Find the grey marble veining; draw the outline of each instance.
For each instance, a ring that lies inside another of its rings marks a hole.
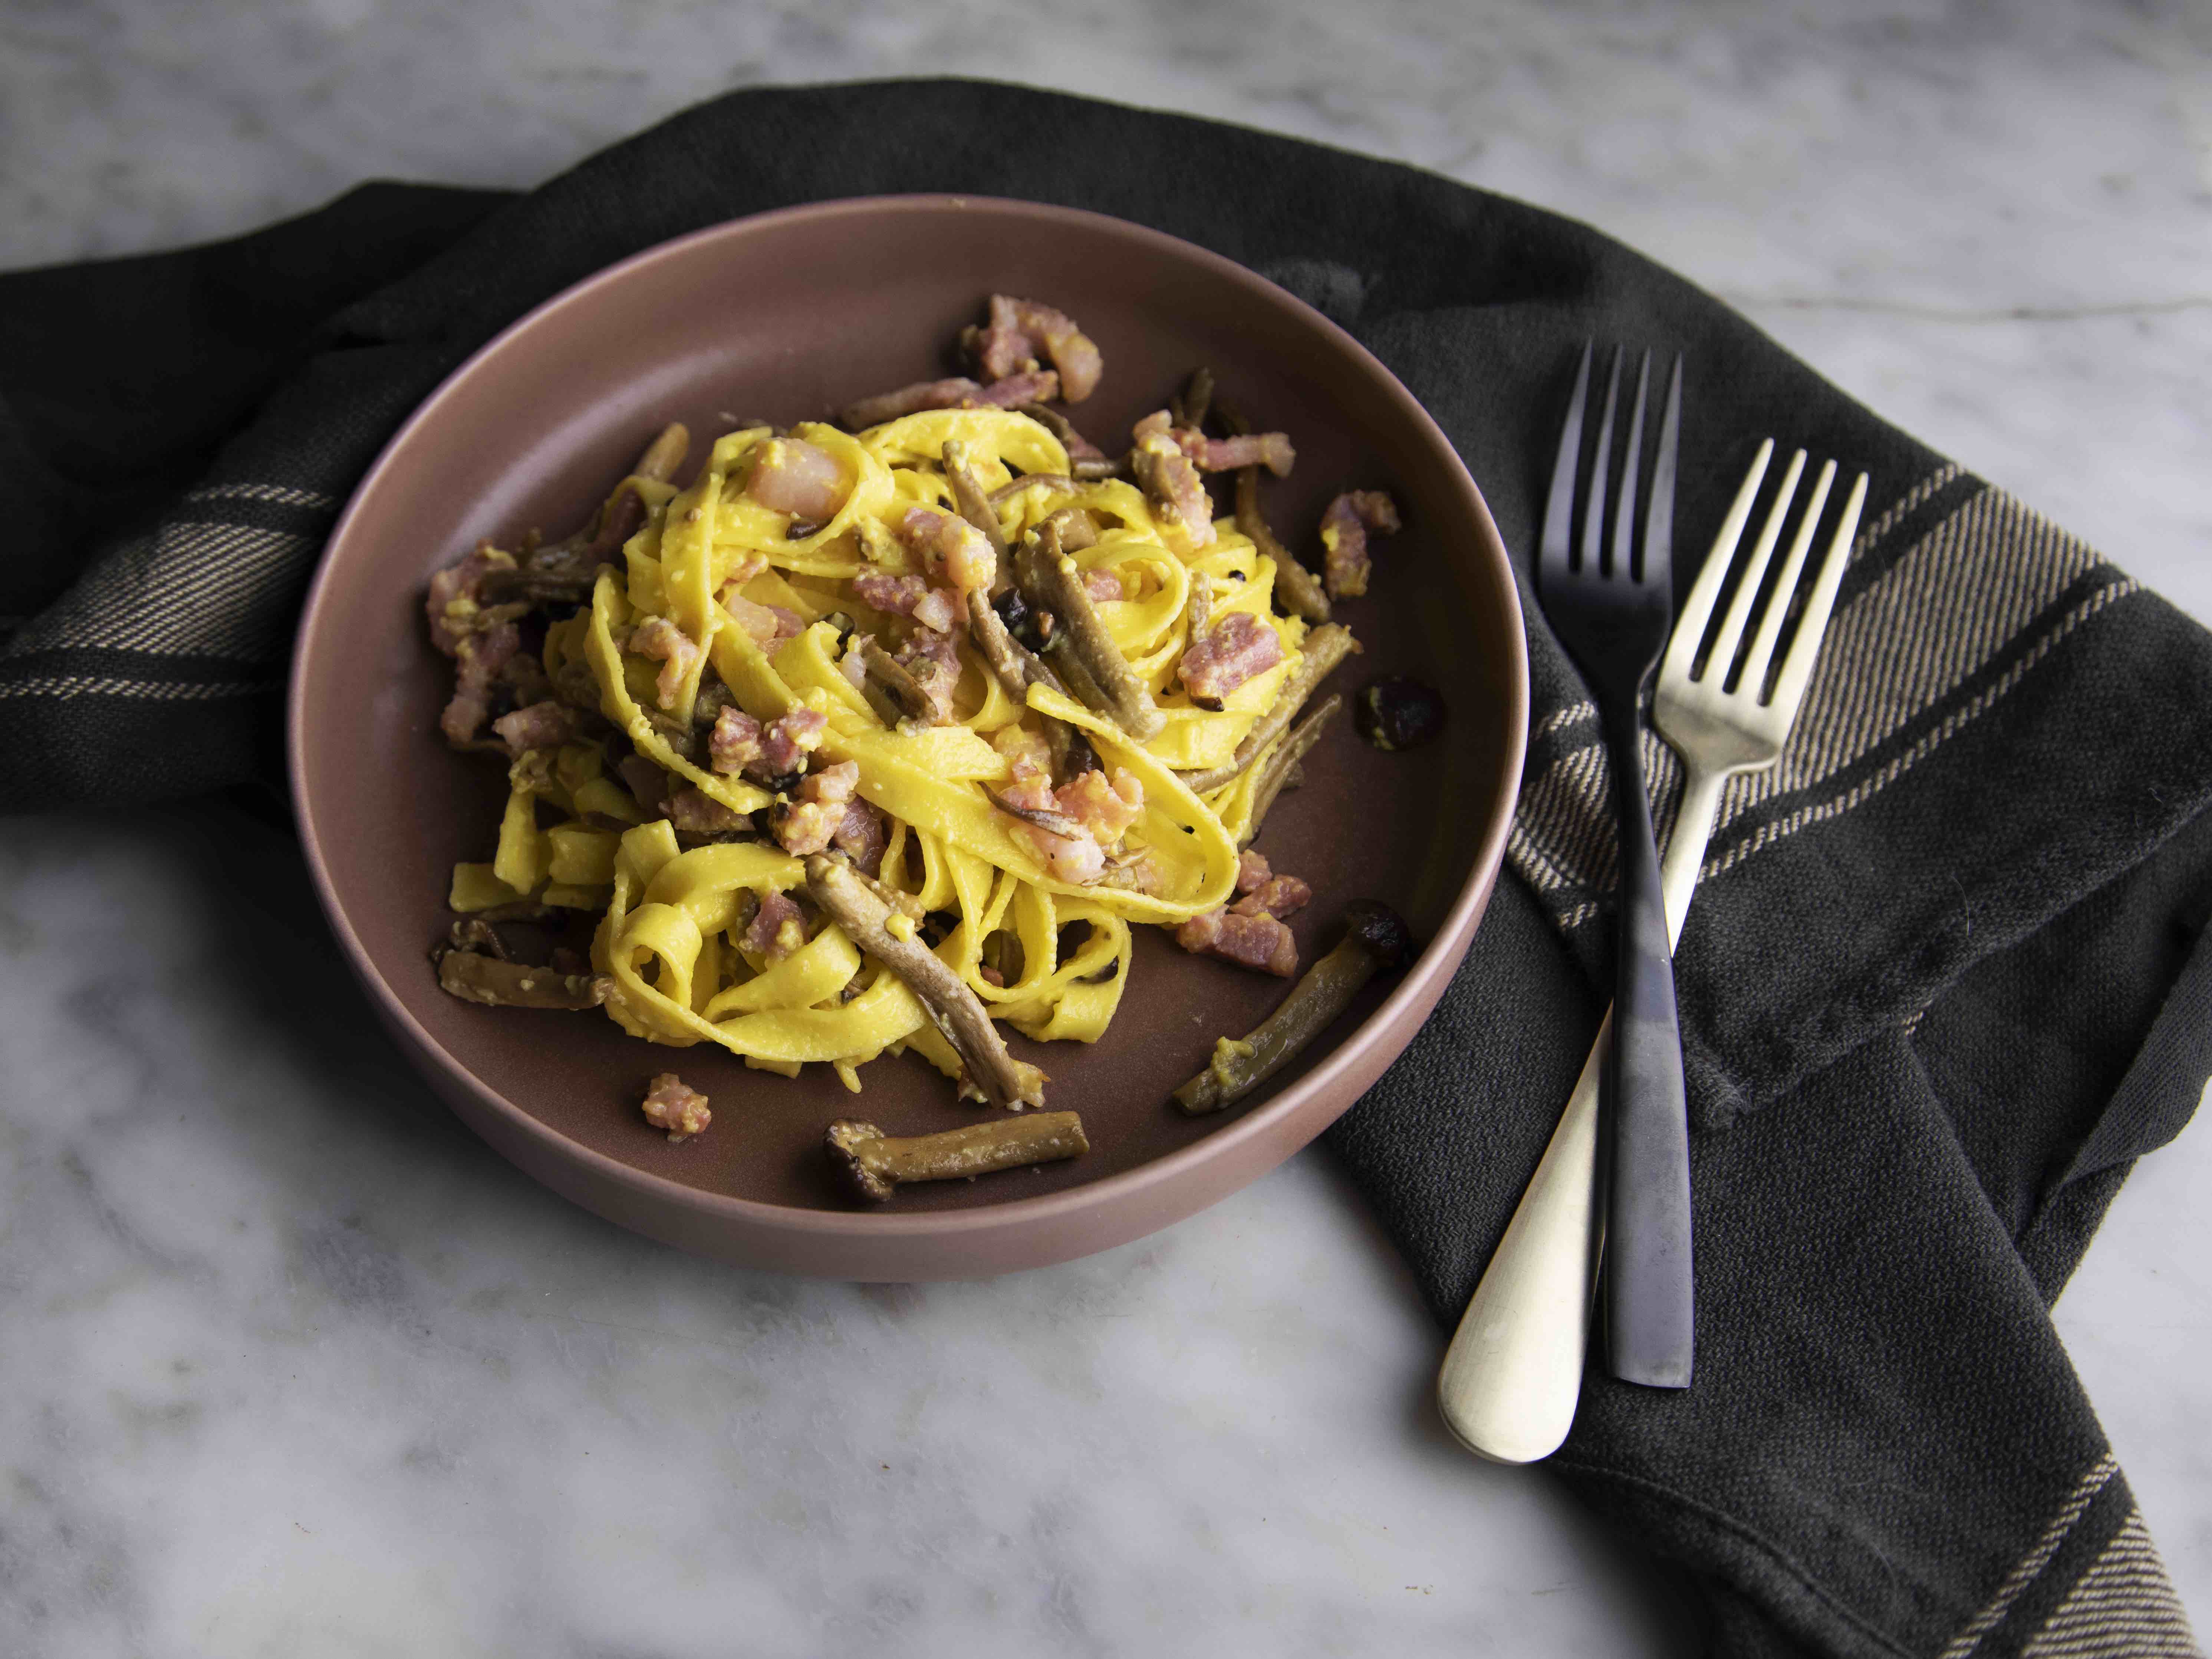
[[[1684,1650],[1672,1596],[1539,1474],[1480,1466],[1450,1449],[1426,1403],[1438,1343],[1389,1248],[1318,1153],[1176,1229],[1090,1261],[988,1284],[866,1290],[732,1272],[629,1237],[538,1190],[453,1124],[374,1030],[282,844],[216,812],[0,823],[0,1651],[14,1653],[1531,1654]],[[1717,291],[1873,407],[2046,511],[2212,622],[2212,24],[2201,9],[2124,4],[1583,5],[1027,3],[516,6],[13,3],[0,6],[0,265],[136,251],[245,228],[377,175],[526,185],[654,118],[736,83],[971,69],[1249,122],[1415,161],[1589,219]],[[2212,1345],[2212,1139],[2200,1125],[2135,1173],[2057,1315],[2186,1602],[2212,1625],[2212,1450],[2203,1431]]]

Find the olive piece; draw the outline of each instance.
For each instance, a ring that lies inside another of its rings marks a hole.
[[[1049,615],[1034,610],[1018,587],[1010,587],[992,602],[1007,631],[1015,641],[1031,652],[1042,653],[1048,644],[1053,625]]]
[[[1418,747],[1434,740],[1440,733],[1446,720],[1446,707],[1441,695],[1425,684],[1407,677],[1383,677],[1370,683],[1358,695],[1354,704],[1354,723],[1363,738],[1379,750],[1395,751]]]

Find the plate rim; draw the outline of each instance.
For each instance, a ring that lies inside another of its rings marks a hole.
[[[914,192],[830,198],[738,216],[655,243],[576,280],[508,323],[455,366],[396,428],[352,489],[319,556],[294,632],[285,702],[286,774],[316,898],[353,971],[387,1024],[514,1132],[643,1198],[743,1224],[860,1241],[973,1234],[1048,1223],[1174,1182],[1191,1167],[1231,1156],[1246,1143],[1267,1137],[1364,1058],[1370,1030],[1398,1024],[1425,996],[1416,1033],[1466,954],[1500,872],[1524,768],[1530,694],[1525,617],[1502,534],[1455,445],[1398,377],[1346,329],[1289,290],[1223,254],[1152,227],[1087,209],[973,193]],[[1473,867],[1431,938],[1385,998],[1324,1060],[1275,1096],[1186,1146],[1117,1173],[1046,1194],[925,1212],[813,1209],[714,1193],[640,1169],[562,1134],[486,1083],[418,1023],[386,981],[340,905],[310,812],[304,711],[317,625],[337,556],[359,516],[416,434],[479,368],[558,313],[590,302],[650,264],[687,257],[700,247],[798,221],[946,210],[1064,222],[1071,216],[1144,240],[1304,313],[1304,319],[1378,377],[1384,393],[1443,453],[1479,533],[1503,561],[1501,593],[1511,647],[1501,811],[1476,845]],[[1357,1101],[1357,1095],[1307,1137],[1309,1141]]]

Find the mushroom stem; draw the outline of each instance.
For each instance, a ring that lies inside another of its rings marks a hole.
[[[626,487],[633,478],[663,483],[671,480],[688,453],[690,440],[685,426],[672,422],[655,437],[591,520],[566,539],[536,548],[513,570],[488,572],[483,586],[486,599],[521,600],[532,605],[580,603],[587,599],[595,572],[645,523],[646,509],[635,489]]]
[[[872,636],[864,636],[861,650],[865,677],[862,693],[887,726],[900,730],[945,723],[933,699],[905,666],[892,658]]]
[[[1278,734],[1285,730],[1324,679],[1348,656],[1362,649],[1348,629],[1338,624],[1328,624],[1314,629],[1303,642],[1299,661],[1273,702],[1247,734],[1230,763],[1204,772],[1187,775],[1182,780],[1195,793],[1205,793],[1222,787],[1242,774]]]
[[[988,492],[985,490],[968,459],[965,443],[957,439],[947,439],[943,447],[943,462],[947,477],[952,485],[955,504],[962,518],[981,534],[992,547],[998,575],[992,586],[1001,591],[1007,583],[1009,551],[1004,533]]]
[[[1044,522],[1016,556],[1016,574],[1025,599],[1037,609],[1051,611],[1060,624],[1048,649],[1073,696],[1118,723],[1138,744],[1148,741],[1164,729],[1165,719],[1109,635],[1063,544],[1064,526],[1060,514]]]
[[[902,939],[888,929],[892,908],[843,861],[817,853],[805,865],[809,895],[856,946],[891,969],[915,994],[963,1062],[963,1083],[994,1106],[1012,1109],[1042,1104],[1045,1073],[1012,1057],[984,1007],[963,981],[914,933]]]
[[[1063,415],[1039,403],[1028,403],[1016,405],[1017,411],[1030,417],[1053,433],[1070,456],[1070,473],[1075,480],[1089,482],[1127,475],[1128,465],[1128,454],[1110,458],[1099,453]]]
[[[612,981],[590,974],[564,975],[548,968],[507,961],[470,950],[447,947],[434,954],[441,988],[460,1000],[489,1006],[583,1010],[603,1004]]]
[[[954,1179],[1072,1158],[1090,1149],[1079,1115],[1062,1110],[979,1123],[916,1137],[889,1137],[872,1123],[842,1119],[830,1124],[823,1141],[832,1160],[859,1197],[878,1202],[889,1200],[898,1185],[911,1182]]]
[[[1328,722],[1342,706],[1341,696],[1334,694],[1311,714],[1291,729],[1272,756],[1255,787],[1252,808],[1247,828],[1239,842],[1240,849],[1249,846],[1257,836],[1266,816],[1281,791],[1302,781],[1302,759],[1319,740]]]
[[[1268,1019],[1242,1040],[1218,1038],[1212,1063],[1174,1092],[1175,1103],[1185,1115],[1200,1115],[1221,1110],[1257,1087],[1333,1024],[1375,974],[1398,965],[1411,951],[1410,935],[1402,920],[1385,905],[1363,899],[1346,907],[1345,939],[1308,969]]]
[[[1330,601],[1322,581],[1279,541],[1267,521],[1259,502],[1259,465],[1238,468],[1235,490],[1235,520],[1237,529],[1276,565],[1275,586],[1289,610],[1310,623],[1326,623],[1331,616]],[[1247,435],[1251,428],[1243,416],[1223,403],[1218,410],[1232,437]]]

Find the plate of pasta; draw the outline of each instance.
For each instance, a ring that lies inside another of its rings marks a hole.
[[[906,197],[806,205],[711,228],[634,257],[555,297],[477,352],[404,424],[358,488],[326,550],[300,628],[289,713],[295,802],[325,909],[377,1010],[436,1090],[495,1147],[565,1196],[668,1243],[744,1262],[864,1279],[974,1276],[1056,1261],[1136,1237],[1221,1197],[1295,1152],[1359,1096],[1417,1030],[1465,951],[1501,860],[1527,722],[1526,657],[1510,568],[1474,483],[1419,402],[1348,334],[1260,275],[1162,233],[1072,210],[970,198]]]

